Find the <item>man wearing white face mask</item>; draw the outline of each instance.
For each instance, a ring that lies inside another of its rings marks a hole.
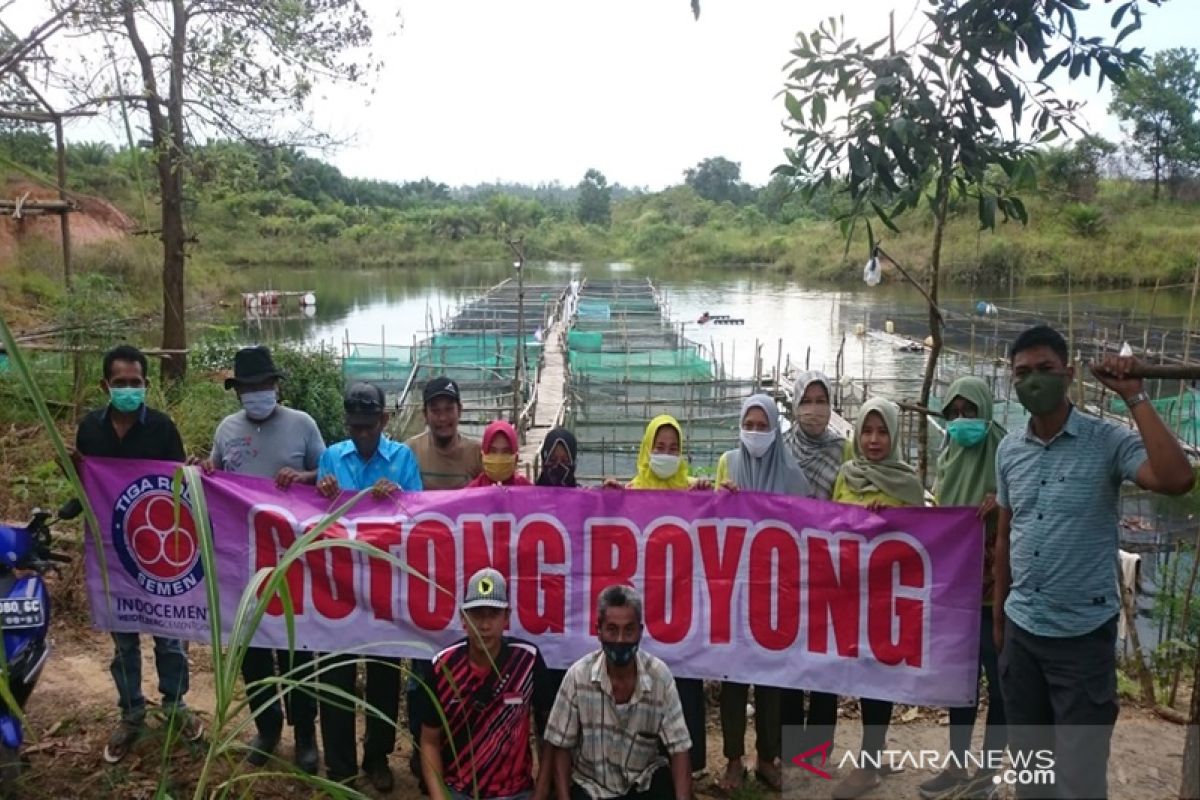
[[[788,449],[779,429],[779,413],[775,403],[768,395],[756,394],[747,399],[742,406],[738,448],[724,453],[718,462],[717,485],[723,489],[768,492],[808,497],[812,495],[811,484]],[[719,785],[729,793],[740,789],[746,774],[743,761],[748,691],[748,685],[726,682],[721,685],[720,710],[726,768]],[[757,750],[756,773],[759,780],[777,792],[781,787],[780,767],[777,761],[781,755],[780,688],[755,685],[755,719]]]
[[[243,410],[226,417],[217,427],[210,459],[202,464],[206,472],[215,470],[274,479],[276,486],[284,491],[294,483],[316,484],[317,466],[326,447],[314,419],[304,412],[278,404],[279,381],[284,377],[264,345],[241,349],[235,356],[233,377],[225,380],[225,389],[235,389]],[[264,766],[276,748],[282,733],[284,716],[276,697],[276,687],[259,685],[248,692],[253,713],[262,709],[255,718],[257,730],[246,759],[253,766]],[[284,691],[287,716],[294,729],[294,761],[299,769],[315,775],[320,762],[315,737],[317,705],[313,695],[298,691]],[[313,654],[309,652],[248,648],[241,668],[247,686],[269,679],[277,674],[302,679]]]

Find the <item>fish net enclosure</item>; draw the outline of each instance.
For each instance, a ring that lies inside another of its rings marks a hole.
[[[532,395],[538,379],[543,349],[543,330],[561,305],[565,289],[560,285],[525,285],[507,280],[455,310],[427,337],[408,344],[370,343],[347,343],[343,363],[343,377],[346,382],[367,381],[382,387],[397,410],[388,431],[396,438],[411,436],[423,429],[423,386],[430,380],[443,375],[457,382],[463,407],[460,428],[465,435],[477,437],[490,421],[502,417],[513,421],[515,408]]]
[[[566,425],[574,431],[580,445],[577,473],[583,481],[595,481],[607,476],[626,480],[636,473],[637,456],[645,427],[656,416],[667,414],[677,418],[684,431],[684,452],[695,474],[713,474],[719,455],[737,445],[741,402],[754,391],[754,381],[721,379],[719,369],[702,346],[687,339],[667,318],[658,293],[648,282],[586,282],[574,297],[572,323],[566,339],[569,371]]]

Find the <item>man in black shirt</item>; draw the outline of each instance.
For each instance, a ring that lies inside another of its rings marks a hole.
[[[144,354],[132,346],[122,345],[104,354],[102,386],[109,397],[109,405],[88,414],[78,425],[75,450],[79,455],[184,462],[185,454],[179,431],[168,416],[145,405],[147,362]],[[113,632],[115,649],[110,668],[117,689],[121,720],[109,738],[104,751],[105,761],[116,764],[126,755],[139,736],[144,724],[146,703],[141,686],[140,634]],[[200,722],[185,706],[183,698],[188,689],[189,677],[185,642],[154,636],[155,660],[164,711],[173,718],[172,726],[187,741],[197,741],[203,733]]]

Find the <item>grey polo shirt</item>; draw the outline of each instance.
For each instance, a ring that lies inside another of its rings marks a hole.
[[[1085,414],[1072,407],[1063,429],[1049,442],[1042,442],[1029,428],[1010,432],[997,451],[998,504],[1011,511],[1010,556],[1012,583],[1004,610],[1013,623],[1032,634],[1050,637],[1071,637],[1091,632],[1118,613],[1117,579],[1120,486],[1125,481],[1132,481],[1147,456],[1140,434],[1128,427]]]

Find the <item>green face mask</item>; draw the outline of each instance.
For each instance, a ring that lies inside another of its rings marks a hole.
[[[124,413],[131,413],[138,410],[143,404],[145,400],[146,390],[143,386],[134,388],[113,388],[109,389],[110,403],[115,410]]]
[[[1066,394],[1068,379],[1066,373],[1031,372],[1014,385],[1019,401],[1033,416],[1043,416],[1052,412],[1059,408]]]
[[[958,418],[947,423],[947,433],[952,441],[963,447],[968,448],[977,446],[987,438],[989,424],[987,420],[980,419]]]

